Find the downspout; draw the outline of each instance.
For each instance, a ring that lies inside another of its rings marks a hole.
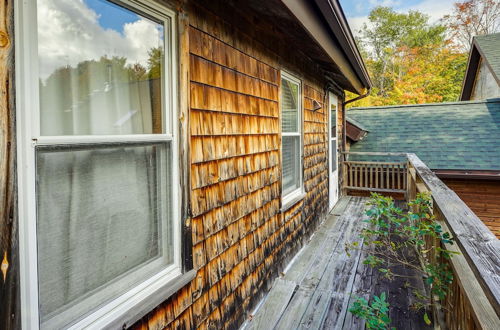
[[[369,87],[365,93],[354,98],[343,102],[342,104],[343,118],[343,132],[342,137],[343,151],[345,151],[347,145],[346,130],[346,117],[347,113],[345,107],[348,104],[364,98],[368,96],[369,95],[371,91],[371,87]],[[343,165],[343,162],[347,160],[347,156],[343,153],[340,159],[341,159],[341,170],[340,174],[342,175],[341,188],[344,184],[343,179],[344,178],[344,174],[342,173],[345,169]],[[343,191],[342,188],[341,191]]]
[[[345,152],[347,148],[347,131],[346,127],[347,125],[346,121],[347,113],[345,106],[350,103],[363,99],[369,95],[372,89],[370,86],[366,91],[366,93],[360,95],[355,97],[355,98],[342,102],[342,112],[343,110],[344,114],[342,117],[342,147]],[[341,158],[342,162],[347,160],[347,156],[343,155]]]
[[[357,101],[366,97],[370,94],[371,90],[371,87],[369,87],[364,94],[358,96],[352,99],[343,102],[342,105],[342,111],[344,112],[343,119],[343,128],[342,141],[344,149],[346,148],[346,142],[347,144],[346,135],[346,111],[345,106],[350,103]],[[344,158],[341,159],[345,160]]]

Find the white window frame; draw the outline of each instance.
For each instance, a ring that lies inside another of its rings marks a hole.
[[[299,187],[283,196],[283,184],[282,187],[282,208],[285,209],[293,205],[297,201],[301,199],[304,195],[303,172],[303,119],[302,121],[303,116],[302,81],[297,77],[283,70],[281,71],[280,88],[280,95],[282,92],[281,78],[287,80],[298,85],[298,96],[297,100],[298,112],[297,121],[298,119],[298,132],[283,132],[282,113],[280,117],[281,133],[282,137],[289,136],[299,136],[300,141],[299,154],[300,161],[299,162]],[[283,167],[283,140],[282,138],[281,149],[282,169]],[[282,101],[280,107],[280,112],[282,112]],[[282,183],[283,181],[283,172],[282,174]]]
[[[135,11],[151,16],[163,22],[165,37],[164,47],[165,57],[162,105],[164,132],[159,134],[111,135],[87,136],[40,136],[40,113],[38,83],[38,58],[36,1],[15,0],[14,7],[15,14],[16,92],[17,141],[19,228],[19,244],[20,262],[21,320],[23,329],[39,329],[40,325],[38,286],[36,228],[35,159],[35,147],[45,145],[61,145],[110,143],[159,142],[170,141],[172,152],[172,236],[174,249],[173,263],[76,322],[69,328],[103,328],[124,317],[138,306],[147,305],[153,296],[166,287],[178,285],[182,272],[182,249],[180,209],[180,201],[178,128],[175,124],[177,117],[177,84],[176,13],[168,8],[150,0],[120,0],[119,2]]]

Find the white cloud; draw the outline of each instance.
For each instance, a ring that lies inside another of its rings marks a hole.
[[[368,2],[374,6],[379,5],[394,7],[395,11],[406,13],[411,10],[416,10],[428,15],[430,16],[429,22],[432,24],[438,23],[443,16],[452,13],[453,5],[456,0],[424,0],[416,5],[406,7],[402,6],[398,7],[400,1],[386,0],[371,0]],[[368,15],[365,16],[360,16],[348,17],[349,24],[354,35],[358,35],[358,31],[365,23],[369,25]]]
[[[160,32],[157,24],[145,19],[139,19],[135,22],[124,24],[123,33],[110,29],[105,29],[98,24],[99,15],[86,6],[83,0],[66,1],[62,0],[44,0],[38,2],[38,36],[40,65],[40,77],[45,78],[57,68],[66,65],[74,66],[78,63],[85,60],[98,59],[102,56],[123,56],[127,58],[129,63],[140,63],[145,66],[148,58],[148,50],[161,44]]]
[[[402,2],[398,0],[369,0],[369,4],[373,6],[373,7],[380,6],[389,7],[393,7],[398,5]]]
[[[356,17],[348,17],[348,22],[352,32],[355,36],[359,35],[359,32],[363,26],[364,23],[369,24],[368,16],[358,16]]]
[[[440,1],[432,0],[425,0],[420,3],[405,10],[417,10],[426,14],[430,16],[430,23],[437,23],[443,16],[447,14],[451,14],[453,8],[453,4],[458,0],[438,0]]]

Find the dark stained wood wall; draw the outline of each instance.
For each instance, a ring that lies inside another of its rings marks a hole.
[[[500,181],[453,179],[442,179],[445,184],[456,193],[487,226],[500,240]]]
[[[189,94],[191,220],[193,255],[193,265],[197,272],[197,278],[133,326],[140,329],[183,328],[235,328],[241,324],[275,279],[313,231],[326,212],[328,201],[327,118],[322,82],[308,75],[307,66],[300,67],[281,58],[203,9],[196,7],[189,12]],[[281,148],[279,94],[280,90],[280,69],[286,69],[303,79],[304,181],[306,197],[285,211],[281,211]],[[321,109],[312,111],[314,99],[322,105]]]

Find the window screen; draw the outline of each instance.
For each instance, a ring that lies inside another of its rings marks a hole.
[[[283,195],[285,196],[301,188],[301,134],[300,130],[301,126],[300,119],[300,83],[284,76],[282,79],[281,99],[282,121],[282,177]]]

